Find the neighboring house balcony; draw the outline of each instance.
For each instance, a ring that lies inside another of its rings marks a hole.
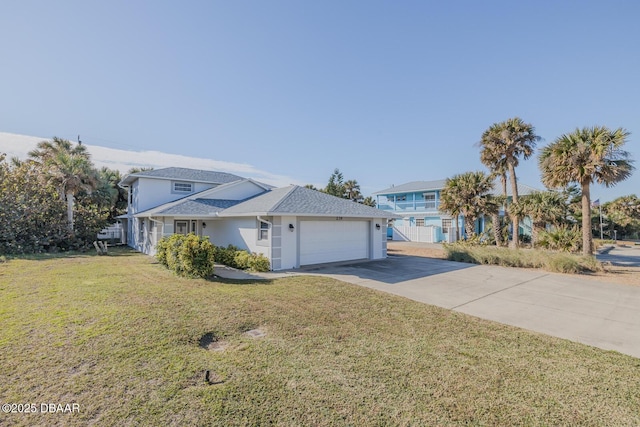
[[[399,212],[424,212],[437,213],[438,211],[439,204],[434,201],[415,200],[413,201],[383,201],[379,202],[378,208],[386,211]]]

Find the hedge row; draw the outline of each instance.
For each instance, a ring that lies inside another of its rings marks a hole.
[[[202,238],[192,234],[187,235],[175,234],[169,237],[164,237],[157,245],[156,257],[160,263],[181,276],[192,277],[207,277],[213,274],[215,262],[239,269],[249,269],[255,271],[270,271],[270,264],[268,258],[260,254],[250,253],[231,245],[224,247],[217,247],[210,243],[207,237]]]

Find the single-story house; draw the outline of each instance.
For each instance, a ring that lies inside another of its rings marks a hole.
[[[177,168],[167,168],[135,173],[125,177],[119,185],[129,190],[129,205],[127,214],[122,218],[126,223],[128,245],[151,256],[160,238],[176,233],[194,233],[200,236],[208,236],[213,245],[222,246],[233,245],[245,250],[262,254],[270,260],[272,270],[291,269],[306,265],[352,260],[385,258],[387,254],[386,237],[388,219],[395,218],[395,214],[310,189],[294,185],[278,188],[228,173]]]

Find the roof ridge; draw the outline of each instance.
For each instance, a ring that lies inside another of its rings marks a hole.
[[[294,184],[290,185],[291,188],[287,191],[285,195],[279,199],[278,203],[271,207],[270,211],[276,211],[288,196],[293,193],[293,191],[300,187]],[[285,188],[287,187],[282,187]]]

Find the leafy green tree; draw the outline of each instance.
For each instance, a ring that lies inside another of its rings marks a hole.
[[[447,179],[441,194],[440,210],[449,214],[456,218],[460,215],[464,215],[465,226],[465,230],[467,237],[472,237],[475,233],[474,223],[481,215],[491,209],[495,204],[490,206],[491,200],[489,194],[492,190],[494,185],[492,177],[482,172],[467,172]]]
[[[549,188],[557,188],[566,186],[572,183],[580,184],[581,196],[583,254],[592,255],[591,209],[590,190],[591,184],[595,182],[609,187],[630,177],[634,168],[629,153],[622,149],[630,134],[625,129],[619,128],[613,131],[603,126],[595,126],[577,129],[572,133],[562,135],[542,150],[540,154],[538,163],[542,173],[542,181]]]
[[[56,187],[47,183],[43,185],[39,166],[33,162],[7,162],[4,155],[0,155],[0,254],[17,253],[32,253],[59,247],[66,248],[69,244],[70,234],[65,216],[65,204],[58,196]]]
[[[38,148],[29,153],[30,158],[41,167],[48,181],[53,183],[57,186],[60,197],[67,201],[67,215],[69,231],[74,231],[74,209],[75,197],[80,191],[90,192],[96,188],[98,180],[96,172],[90,159],[90,155],[85,146],[78,144],[74,146],[67,140],[56,137],[51,141],[43,141],[37,144]]]
[[[324,190],[325,193],[332,195],[337,197],[344,198],[345,194],[344,178],[342,174],[337,167],[330,177],[327,185]]]
[[[481,161],[490,168],[493,173],[504,177],[506,183],[506,172],[510,175],[512,194],[512,203],[518,203],[518,196],[517,178],[515,169],[519,164],[519,158],[527,159],[532,155],[537,142],[541,139],[535,132],[535,128],[530,124],[524,122],[521,118],[515,117],[499,123],[495,123],[484,132],[479,143],[481,147]],[[512,247],[518,247],[518,231],[520,219],[517,214],[509,212],[512,222],[513,232]]]
[[[612,229],[622,232],[617,236],[621,238],[631,236],[637,236],[640,231],[640,199],[635,195],[626,195],[618,198],[610,202],[605,203],[602,207],[605,215],[612,223]]]

